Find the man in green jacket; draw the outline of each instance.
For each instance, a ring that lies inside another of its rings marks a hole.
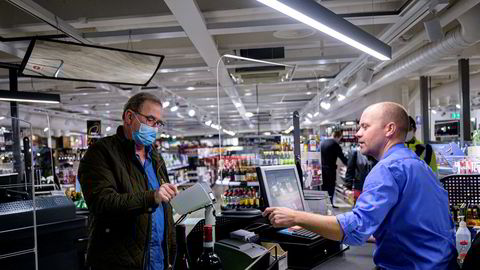
[[[89,227],[89,239],[87,255],[87,263],[94,269],[123,269],[162,270],[171,268],[175,251],[175,245],[172,211],[169,202],[178,192],[175,186],[169,183],[165,162],[153,146],[159,127],[163,126],[163,111],[161,102],[156,96],[146,93],[141,93],[131,97],[125,105],[122,117],[124,124],[117,129],[117,134],[103,138],[90,146],[80,164],[78,173],[83,193],[90,212]]]
[[[407,147],[417,154],[418,157],[426,162],[430,167],[434,173],[437,173],[437,169],[436,156],[430,144],[425,144],[414,136],[417,129],[416,126],[416,121],[409,115],[409,130],[407,134],[405,143]]]

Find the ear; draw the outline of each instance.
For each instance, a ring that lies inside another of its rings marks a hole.
[[[129,110],[128,109],[125,113],[124,117],[125,119],[126,124],[131,125],[132,119],[132,112]]]
[[[385,136],[388,138],[392,138],[395,134],[397,130],[396,124],[394,122],[390,122],[385,125]]]

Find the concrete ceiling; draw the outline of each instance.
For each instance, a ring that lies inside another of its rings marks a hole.
[[[0,2],[0,38],[0,63],[20,63],[29,41],[17,41],[23,37],[68,34],[63,40],[81,40],[86,43],[165,55],[165,60],[150,84],[144,88],[130,86],[24,78],[19,78],[19,91],[34,91],[60,94],[62,103],[58,105],[38,106],[56,118],[81,122],[87,119],[103,119],[104,127],[120,125],[123,105],[130,96],[140,91],[148,91],[180,107],[175,113],[166,108],[167,133],[174,135],[191,135],[212,134],[217,131],[203,124],[208,120],[217,121],[217,111],[220,104],[221,126],[235,132],[256,132],[259,125],[261,131],[279,131],[288,128],[293,110],[298,110],[305,114],[319,109],[319,101],[336,94],[332,84],[342,83],[347,86],[355,79],[356,72],[366,65],[375,66],[376,73],[429,42],[422,38],[419,43],[414,37],[423,31],[423,21],[433,18],[428,11],[429,1],[383,0],[324,0],[319,3],[392,46],[394,59],[382,64],[351,47],[291,19],[253,0],[235,1],[205,0],[167,1],[151,0],[136,2],[125,0],[80,1],[38,0],[11,0]],[[219,65],[220,85],[219,98],[217,102],[216,71],[218,58],[226,53],[239,55],[241,49],[267,48],[281,47],[285,57],[274,61],[296,66],[294,71],[289,69],[247,72],[240,72],[238,68],[249,68],[261,66],[257,63],[223,58]],[[388,91],[398,91],[404,85],[413,93],[420,75],[431,75],[435,87],[456,80],[458,56],[452,55],[406,76]],[[64,121],[53,121],[53,129],[85,132],[84,124],[63,126]],[[348,102],[342,108],[343,119],[358,115],[360,107]],[[478,44],[462,52],[461,57],[480,59]],[[0,90],[8,90],[8,71],[0,68]],[[479,3],[480,1],[453,1],[436,15],[441,16],[461,2]],[[480,60],[471,60],[471,73],[480,72]],[[22,106],[21,110],[23,117],[36,113],[30,107]],[[457,26],[454,18],[450,18],[444,30]],[[318,123],[331,113],[320,110]],[[0,110],[8,114],[8,103],[0,103]],[[193,117],[186,115],[189,108],[194,108],[198,113]],[[39,120],[32,125],[41,127],[46,124]],[[253,113],[253,117],[246,117],[245,112]],[[386,99],[397,95],[386,94]],[[382,100],[381,96],[371,100]]]

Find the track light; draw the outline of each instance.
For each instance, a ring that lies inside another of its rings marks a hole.
[[[322,32],[360,50],[373,56],[383,61],[391,59],[391,47],[331,11],[314,1],[282,0],[256,0],[284,14],[289,16]]]
[[[164,101],[162,105],[163,108],[167,108],[170,104],[171,103],[167,100],[168,101]]]
[[[174,112],[178,110],[178,105],[174,105],[176,106],[171,107],[170,111],[171,109],[171,112]]]
[[[190,109],[188,112],[188,115],[191,117],[195,116],[196,113],[194,109]]]
[[[252,117],[253,117],[254,114],[251,112],[247,112],[246,111],[245,116],[249,118]]]

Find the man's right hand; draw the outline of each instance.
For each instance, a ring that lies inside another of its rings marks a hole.
[[[162,202],[168,202],[178,194],[178,192],[177,188],[174,184],[166,183],[162,185],[161,185],[159,189],[155,191],[155,200],[157,204],[160,204]]]

